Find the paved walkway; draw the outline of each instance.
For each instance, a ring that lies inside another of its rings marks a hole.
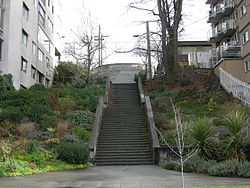
[[[176,188],[180,187],[181,178],[180,173],[172,171],[164,170],[157,166],[115,166],[110,167],[106,166],[107,167],[94,167],[81,170],[77,170],[54,172],[40,174],[21,177],[0,178],[0,187],[25,188],[57,188],[61,187],[66,188],[137,188]],[[237,185],[250,185],[250,179],[238,178],[221,178],[187,173],[189,174],[185,174],[186,183],[186,187],[202,186]]]

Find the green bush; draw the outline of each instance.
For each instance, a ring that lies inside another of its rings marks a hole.
[[[73,100],[69,97],[65,97],[63,98],[59,98],[57,109],[61,114],[63,117],[68,113],[73,111],[76,104],[75,104],[74,100]]]
[[[209,174],[215,176],[221,176],[230,177],[234,177],[238,176],[238,175],[237,171],[239,163],[235,161],[231,160],[229,161],[227,161],[221,162],[209,168],[208,171]]]
[[[4,162],[0,162],[0,176],[15,176],[28,174],[32,174],[32,171],[34,171],[30,168],[29,163],[25,161],[17,160],[12,159],[12,160]]]
[[[22,112],[20,108],[18,107],[8,107],[3,109],[2,110],[0,106],[0,122],[2,122],[6,120],[15,121],[13,122],[19,123],[23,118],[24,117]]]
[[[49,128],[55,128],[57,125],[59,121],[57,117],[54,115],[46,115],[46,114],[42,116],[40,122],[39,121],[40,128],[44,129],[42,130],[47,130]]]
[[[87,88],[85,88],[79,89],[72,86],[69,86],[60,90],[59,95],[61,97],[70,97],[76,104],[75,109],[77,110],[81,110],[85,111],[89,110],[90,111],[94,111],[96,108],[98,104],[98,99],[100,95],[103,95],[103,87],[91,86]]]
[[[90,125],[92,125],[94,121],[94,114],[88,111],[79,111],[81,110],[72,112],[66,114],[66,118],[68,121],[71,127],[77,127],[75,126],[85,127],[85,128],[89,126]]]
[[[28,154],[29,153],[39,153],[37,152],[41,151],[41,146],[39,141],[35,140],[28,142],[26,146]]]
[[[0,140],[0,161],[3,162],[7,161],[9,158],[12,151],[12,147],[13,147],[9,142],[2,140]]]
[[[10,74],[6,75],[0,76],[0,101],[3,100],[10,91],[14,91],[15,89],[13,85],[12,79],[12,75]]]
[[[231,160],[219,162],[217,162],[213,160],[205,160],[197,156],[193,156],[184,163],[184,172],[192,172],[208,174],[214,176],[235,177],[244,177],[249,178],[250,176],[250,162],[246,161],[244,162],[240,162],[235,160]],[[180,171],[181,169],[180,165],[177,164],[173,162],[168,162],[165,167],[167,169]]]
[[[233,160],[243,161],[246,160],[246,156],[244,152],[244,147],[246,142],[245,135],[244,131],[247,118],[247,116],[244,112],[238,111],[233,111],[235,112],[231,112],[226,115],[224,122],[228,129],[230,133],[230,136],[226,142],[226,148],[224,154],[226,155],[226,159]]]
[[[88,160],[89,155],[89,151],[88,147],[84,142],[80,141],[76,142],[61,142],[58,147],[57,149],[58,155],[58,159],[71,164],[86,164]]]
[[[211,136],[212,138],[214,126],[212,121],[210,120],[212,119],[204,118],[197,118],[197,119],[193,121],[191,128],[189,130],[189,135],[191,136],[193,143],[194,147],[197,147],[198,153],[201,157],[207,158],[210,159],[214,154],[214,146],[211,141]]]
[[[88,131],[84,128],[80,127],[76,127],[74,130],[74,132],[76,135],[77,136],[82,140],[82,141],[87,142],[90,140],[90,132]]]

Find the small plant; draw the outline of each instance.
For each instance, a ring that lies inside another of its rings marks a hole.
[[[31,154],[32,153],[37,153],[41,150],[41,146],[39,141],[35,140],[32,141],[28,143],[27,142],[26,149],[27,147],[27,152]]]
[[[59,98],[57,110],[61,113],[62,117],[63,117],[68,113],[73,111],[75,107],[76,104],[75,103],[70,97],[67,97],[63,98]]]
[[[58,89],[55,89],[51,90],[48,94],[47,99],[46,101],[49,106],[54,110],[57,108],[59,101],[59,93]]]
[[[229,138],[227,143],[226,144],[225,154],[227,159],[234,159],[239,161],[243,161],[246,160],[246,156],[244,152],[244,148],[246,141],[246,122],[247,118],[246,114],[240,111],[237,111],[233,112],[229,112],[226,116],[224,121],[231,135]]]
[[[58,118],[56,116],[50,115],[43,115],[41,121],[39,123],[41,129],[46,130],[49,128],[55,128],[58,123]]]
[[[194,120],[191,127],[189,131],[189,135],[190,135],[194,143],[194,147],[196,147],[199,155],[202,157],[207,158],[212,158],[212,157],[214,153],[214,147],[211,141],[211,139],[213,132],[213,127],[214,129],[213,122],[212,123],[211,119],[205,118],[199,118],[195,120]]]
[[[68,130],[69,132],[68,128],[68,124],[64,122],[60,122],[59,124],[58,122],[57,129],[57,134],[59,139],[62,139],[66,134],[67,136]]]
[[[71,127],[82,126],[80,127],[88,128],[93,124],[94,120],[94,114],[88,111],[79,111],[81,110],[77,111],[71,112],[66,115],[66,117]]]
[[[87,142],[90,140],[90,132],[88,131],[84,128],[80,127],[76,127],[74,130],[74,132],[82,141]]]
[[[33,133],[34,135],[35,129],[35,124],[31,122],[29,123],[21,123],[19,127],[18,126],[18,130],[20,134],[20,135],[26,138],[30,138],[34,136]]]
[[[12,151],[12,146],[8,141],[0,140],[0,160],[1,162],[5,162],[5,161],[9,160],[9,157]]]
[[[58,159],[59,159],[68,163],[73,164],[86,164],[88,160],[89,152],[88,146],[85,145],[84,142],[80,141],[76,142],[61,142],[59,145],[57,150],[58,154]]]

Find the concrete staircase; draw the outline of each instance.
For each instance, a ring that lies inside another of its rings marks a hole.
[[[98,139],[96,156],[94,162],[97,165],[134,165],[153,164],[152,153],[149,132],[147,125],[147,119],[143,107],[141,107],[138,89],[136,84],[111,84],[111,95],[109,103],[109,107],[104,109],[103,116]]]

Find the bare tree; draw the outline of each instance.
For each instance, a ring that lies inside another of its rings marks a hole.
[[[137,0],[129,4],[129,7],[141,10],[150,12],[152,15],[157,16],[157,20],[159,24],[161,32],[162,62],[165,68],[165,72],[169,78],[173,78],[177,74],[178,66],[178,34],[180,23],[182,19],[182,6],[183,0]],[[152,3],[150,7],[146,7],[148,3]],[[153,2],[155,6],[151,6]]]
[[[75,59],[77,65],[80,66],[84,67],[85,71],[84,80],[85,78],[86,85],[88,85],[90,81],[91,72],[97,65],[98,64],[95,56],[99,48],[98,44],[95,40],[94,38],[94,34],[96,31],[96,27],[93,22],[89,11],[83,6],[80,12],[80,23],[73,32],[73,29],[72,31],[76,38],[73,42],[67,44],[65,48],[65,53]]]
[[[156,128],[157,131],[160,136],[164,142],[169,148],[179,159],[179,161],[171,161],[181,166],[182,183],[182,187],[185,188],[184,168],[184,163],[195,154],[197,153],[197,147],[195,147],[191,149],[187,149],[187,146],[185,142],[185,137],[187,134],[187,132],[188,124],[182,121],[181,112],[180,114],[180,109],[176,107],[173,103],[171,99],[170,100],[175,116],[175,132],[174,136],[175,140],[175,144],[174,146],[168,143],[168,141],[164,139],[164,138],[160,131]]]

